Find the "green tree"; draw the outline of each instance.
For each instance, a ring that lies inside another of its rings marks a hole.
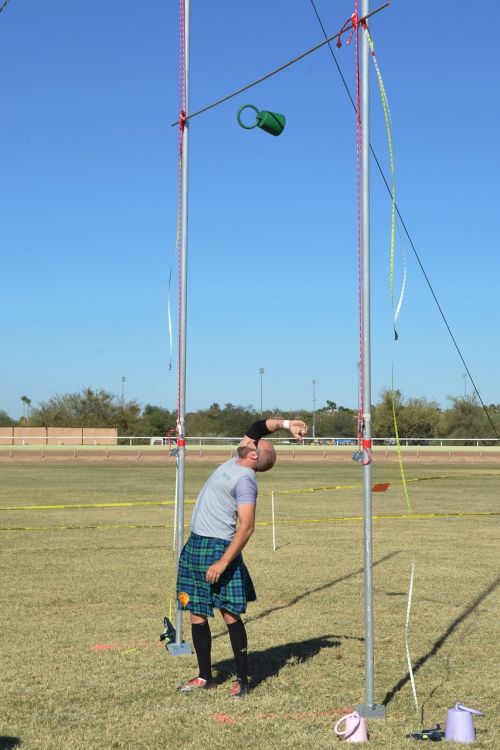
[[[479,404],[476,395],[472,395],[463,397],[451,396],[447,397],[451,403],[451,407],[446,410],[443,414],[442,423],[442,432],[445,437],[459,438],[493,437],[491,426],[483,410]]]
[[[395,411],[397,419],[399,425],[403,407],[403,398],[400,390],[382,389],[379,396],[379,402],[372,407],[372,433],[373,437],[395,437],[395,432],[393,410]]]
[[[331,400],[327,400],[325,406],[317,410],[317,413],[326,413],[324,412],[332,413],[336,411],[337,409],[337,403]],[[339,407],[342,408],[344,407]]]
[[[398,390],[383,389],[380,394],[380,401],[372,408],[372,433],[374,437],[395,437],[394,411],[396,415],[399,436],[403,438],[431,438],[438,435],[442,415],[441,410],[437,402],[428,400],[423,397],[404,400],[402,393]]]
[[[137,426],[137,435],[156,436],[166,436],[169,430],[176,430],[177,414],[158,406],[147,404],[143,411]]]
[[[410,398],[402,407],[398,421],[398,430],[400,435],[407,438],[430,438],[435,437],[439,434],[439,430],[442,414],[438,403],[434,401],[429,401],[423,398]]]
[[[11,418],[4,410],[0,410],[0,426],[3,427],[8,426],[12,426],[16,424],[16,421]]]
[[[25,421],[30,418],[30,412],[31,400],[28,396],[24,395],[20,397],[20,399],[23,404],[23,420]]]
[[[357,413],[356,411],[347,407],[341,406],[335,410],[331,410],[326,408],[317,412],[316,425],[316,437],[352,437],[356,435]]]
[[[90,387],[86,387],[80,392],[57,395],[45,402],[41,402],[38,408],[33,410],[30,422],[35,426],[54,426],[71,427],[75,426],[92,427],[117,427],[119,434],[133,434],[140,417],[140,407],[137,402],[131,401],[123,403],[114,395],[102,389],[95,390]]]

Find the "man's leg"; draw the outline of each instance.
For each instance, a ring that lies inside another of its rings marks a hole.
[[[207,618],[206,616],[190,613],[192,636],[193,643],[197,657],[199,669],[199,677],[209,683],[212,681],[211,657],[211,633]]]
[[[233,686],[232,695],[242,695],[248,693],[248,653],[247,648],[248,644],[246,630],[241,618],[225,610],[221,610],[222,615],[228,629],[232,648],[236,664],[237,683]]]

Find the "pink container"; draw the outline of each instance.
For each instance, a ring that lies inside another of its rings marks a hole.
[[[368,740],[368,736],[366,724],[366,720],[360,716],[356,711],[344,716],[336,722],[334,729],[335,733],[341,738],[345,739],[346,742],[364,742]],[[343,722],[345,722],[345,727],[342,731],[340,727]]]

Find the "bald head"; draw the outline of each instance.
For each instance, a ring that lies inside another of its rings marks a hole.
[[[258,444],[258,455],[256,471],[263,472],[270,470],[274,465],[276,461],[276,453],[273,445],[269,440],[261,439]]]

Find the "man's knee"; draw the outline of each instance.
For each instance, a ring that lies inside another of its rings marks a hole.
[[[226,610],[222,609],[221,610],[221,614],[226,624],[232,624],[240,620],[242,618],[238,615],[236,615]]]
[[[202,624],[208,620],[207,616],[203,615],[195,614],[197,613],[190,612],[190,620],[191,624]]]

